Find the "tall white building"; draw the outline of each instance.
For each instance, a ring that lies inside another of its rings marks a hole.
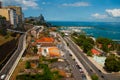
[[[17,17],[16,10],[14,9],[10,9],[9,13],[10,11],[10,22],[14,29],[15,28],[17,27]]]
[[[0,8],[0,15],[6,18],[6,21],[10,22],[10,23],[14,29],[15,28],[17,27],[17,17],[16,10],[9,8]]]

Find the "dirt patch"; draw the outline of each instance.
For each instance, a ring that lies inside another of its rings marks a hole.
[[[16,80],[16,76],[17,76],[19,72],[23,72],[25,68],[25,65],[26,61],[21,61],[21,59],[14,71],[10,79],[11,80]]]

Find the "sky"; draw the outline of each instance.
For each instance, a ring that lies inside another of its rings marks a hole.
[[[21,6],[25,17],[34,16],[39,16],[40,14],[44,14],[43,15],[47,21],[88,21],[95,22],[120,22],[120,0],[0,0],[1,1],[3,2],[3,6],[12,5],[14,5]]]

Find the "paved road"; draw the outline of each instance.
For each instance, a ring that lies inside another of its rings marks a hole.
[[[120,75],[107,74],[103,74],[90,60],[85,56],[83,52],[81,52],[79,48],[69,39],[71,38],[66,37],[64,38],[67,43],[69,43],[69,46],[70,48],[74,53],[79,60],[83,65],[89,74],[90,75],[94,74],[95,73],[99,76],[99,80],[120,80]]]
[[[73,74],[75,80],[86,80],[86,77],[84,73],[80,73],[80,71],[78,67],[76,66],[77,62],[74,62],[76,61],[71,58],[73,57],[69,55],[72,54],[69,50],[62,37],[61,39],[62,43],[60,48],[65,54],[64,55],[64,59],[66,59],[66,60],[69,64]]]
[[[4,74],[8,75],[10,74],[8,74],[10,70],[14,64],[19,55],[20,51],[21,52],[23,48],[23,40],[25,39],[23,39],[25,35],[24,33],[23,36],[22,34],[19,40],[18,47],[17,49],[14,53],[6,64],[2,69],[0,72],[0,76]]]
[[[82,80],[82,77],[80,72],[78,68],[77,67],[75,62],[69,54],[71,53],[66,49],[64,49],[65,55],[64,55],[66,59],[70,65],[73,75],[75,79],[76,80]]]
[[[105,77],[105,75],[100,72],[88,59],[83,53],[83,52],[80,51],[76,45],[72,43],[72,41],[68,38],[64,38],[67,43],[68,41],[69,45],[70,49],[71,49],[79,60],[83,65],[89,74],[90,76],[96,73],[99,77],[100,80],[107,80]],[[104,76],[104,77],[103,79],[102,76]]]

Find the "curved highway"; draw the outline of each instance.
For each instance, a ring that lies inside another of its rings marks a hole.
[[[8,77],[12,74],[9,73],[11,69],[14,65],[16,61],[20,54],[24,54],[22,53],[21,53],[23,49],[24,45],[24,40],[26,35],[25,34],[21,35],[21,37],[19,39],[18,47],[16,51],[14,53],[9,60],[1,70],[0,72],[0,76],[5,75],[6,75],[4,79],[4,80],[8,80],[7,77]],[[0,80],[1,80],[1,79],[0,78]]]
[[[9,60],[1,70],[0,73],[0,80],[5,80],[9,80],[9,79],[17,65],[23,54],[26,48],[26,38],[27,32],[31,31],[31,30],[35,29],[35,30],[39,28],[41,32],[43,30],[43,26],[37,26],[33,27],[32,29],[30,29],[22,35],[20,36],[17,50],[16,50],[10,58]],[[2,76],[5,75],[4,78],[5,79],[1,79],[1,75]]]

